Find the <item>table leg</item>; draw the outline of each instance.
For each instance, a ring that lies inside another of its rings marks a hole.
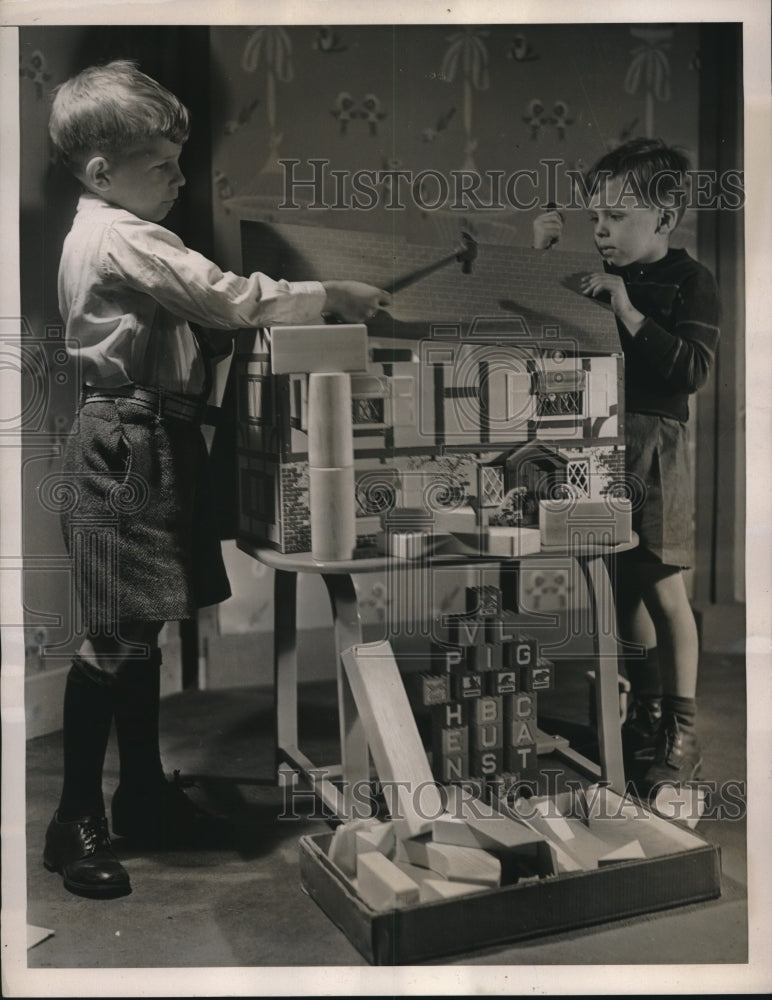
[[[298,746],[298,675],[296,611],[297,573],[283,570],[274,570],[274,708],[277,766],[285,760],[281,752]]]
[[[370,778],[369,755],[366,736],[341,659],[341,652],[353,645],[362,644],[362,629],[357,596],[352,577],[346,574],[321,574],[327,587],[333,614],[335,637],[343,792],[343,808],[346,819],[352,816],[356,790],[363,788]]]
[[[602,781],[609,783],[614,791],[624,795],[625,781],[622,753],[619,701],[616,620],[613,592],[607,568],[602,556],[576,558],[588,585],[595,651],[597,661],[595,694]]]

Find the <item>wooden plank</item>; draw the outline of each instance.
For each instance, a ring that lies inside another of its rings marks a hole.
[[[270,328],[271,346],[271,369],[273,374],[351,372],[366,372],[368,361],[367,334],[366,326],[359,324],[345,324],[327,325],[323,324],[297,327],[290,326],[274,327]]]
[[[479,884],[439,879],[425,879],[420,886],[420,897],[422,902],[448,899],[483,891],[485,887]]]
[[[444,810],[391,647],[388,640],[351,647],[342,653],[342,660],[371,751],[372,756],[397,835],[412,837],[431,830],[431,821]]]
[[[612,864],[620,862],[645,858],[646,854],[638,840],[633,840],[617,848],[598,858],[598,865]]]
[[[357,856],[357,891],[362,900],[374,910],[381,911],[402,907],[420,902],[419,885],[380,852],[369,852]]]

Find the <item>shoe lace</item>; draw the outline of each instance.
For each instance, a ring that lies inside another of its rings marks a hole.
[[[84,844],[90,854],[97,850],[111,847],[106,817],[101,817],[88,821],[82,828],[82,835]]]

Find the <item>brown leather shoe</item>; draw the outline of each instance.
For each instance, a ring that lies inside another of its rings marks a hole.
[[[72,821],[59,822],[56,812],[47,829],[43,861],[45,868],[62,874],[65,888],[74,894],[94,898],[111,898],[128,894],[132,891],[128,874],[116,857],[112,849],[105,816],[88,816]]]

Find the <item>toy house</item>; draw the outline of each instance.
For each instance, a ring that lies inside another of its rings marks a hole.
[[[482,247],[470,275],[451,264],[394,295],[391,313],[382,313],[344,347],[352,328],[330,325],[308,330],[304,348],[277,373],[272,356],[272,335],[285,336],[284,330],[243,331],[237,340],[236,364],[239,489],[239,537],[290,553],[310,551],[308,371],[335,369],[334,351],[346,353],[342,368],[350,373],[355,541],[358,553],[376,549],[386,520],[406,510],[422,530],[462,532],[467,539],[492,527],[536,527],[540,501],[564,497],[600,501],[619,490],[624,467],[623,361],[613,314],[606,305],[586,299],[578,290],[578,274],[598,267],[595,256],[490,245]],[[262,270],[294,280],[341,275],[391,288],[398,273],[426,268],[438,250],[381,235],[291,225],[243,222],[242,239],[245,271]]]

